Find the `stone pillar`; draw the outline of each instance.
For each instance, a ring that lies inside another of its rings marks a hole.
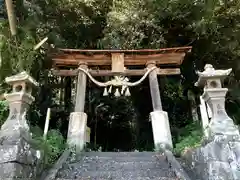
[[[208,129],[209,137],[210,139],[214,137],[216,135],[223,135],[234,136],[239,135],[239,132],[233,121],[227,114],[225,108],[225,96],[228,90],[227,88],[222,88],[221,82],[224,78],[230,74],[231,70],[232,69],[226,70],[215,70],[212,65],[208,64],[205,67],[205,71],[203,72],[199,72],[199,79],[197,83],[194,85],[199,86],[204,86],[204,92],[202,96],[202,97],[210,107],[212,113],[212,117],[210,121]]]
[[[152,101],[153,109],[154,111],[150,113],[150,117],[152,124],[154,142],[155,148],[156,150],[160,150],[162,148],[172,149],[173,145],[172,144],[172,140],[169,122],[168,116],[167,112],[163,111],[162,108],[161,98],[160,94],[158,81],[157,76],[157,72],[158,71],[154,70],[153,71],[149,73],[149,79],[150,89]],[[152,62],[146,65],[149,68],[156,66],[154,62]]]
[[[31,78],[26,72],[22,72],[22,73],[6,78],[6,83],[11,84],[14,90],[10,93],[5,95],[6,100],[9,104],[10,111],[7,119],[1,128],[0,135],[1,146],[0,147],[0,175],[1,179],[36,179],[37,171],[38,170],[42,171],[36,166],[40,159],[39,155],[39,151],[31,147],[31,136],[29,131],[29,127],[26,118],[26,114],[30,104],[34,101],[34,97],[31,95],[32,89],[32,85],[38,85],[36,81]]]
[[[83,150],[86,143],[86,140],[90,138],[91,137],[87,138],[88,135],[87,130],[88,132],[87,121],[87,115],[84,111],[85,101],[86,90],[86,86],[87,78],[85,73],[81,71],[79,71],[77,81],[77,86],[76,84],[77,89],[76,94],[75,108],[75,112],[71,112],[70,117],[68,131],[67,142],[70,147],[72,147],[76,148],[77,152],[79,152]],[[80,68],[88,69],[86,68],[88,67],[84,64],[80,64]]]

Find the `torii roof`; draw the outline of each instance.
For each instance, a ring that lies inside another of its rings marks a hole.
[[[128,66],[131,65],[146,65],[150,61],[154,61],[158,65],[181,65],[186,53],[191,51],[192,47],[177,47],[173,48],[155,49],[149,49],[127,50],[112,50],[103,49],[105,50],[79,49],[58,49],[54,52],[50,54],[50,58],[51,58],[55,67],[77,67],[80,62],[85,62],[89,66],[106,66],[111,65],[112,61],[111,60],[111,55],[115,53],[124,53],[124,65]]]

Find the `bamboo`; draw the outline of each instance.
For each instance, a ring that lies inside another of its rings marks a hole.
[[[47,138],[47,134],[49,126],[50,116],[51,110],[52,109],[48,108],[46,118],[44,130],[43,139],[46,140]]]
[[[36,50],[40,48],[48,39],[48,37],[46,37],[36,45],[34,46],[34,50]]]
[[[15,14],[12,0],[5,0],[7,12],[9,22],[10,30],[12,35],[15,36],[17,32],[16,27],[16,18]]]

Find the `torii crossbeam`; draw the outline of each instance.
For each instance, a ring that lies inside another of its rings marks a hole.
[[[54,75],[61,76],[76,76],[79,71],[73,68],[77,68],[80,64],[86,64],[89,69],[89,73],[93,76],[112,76],[118,74],[118,75],[133,76],[141,76],[147,71],[143,68],[139,69],[128,69],[124,67],[139,66],[144,66],[150,62],[154,62],[158,66],[163,66],[157,70],[157,74],[162,75],[175,75],[180,74],[180,68],[169,68],[169,66],[174,67],[181,65],[186,53],[191,51],[191,47],[179,47],[177,48],[155,49],[126,50],[99,50],[65,49],[59,49],[54,53],[50,54],[53,64],[53,71]],[[98,69],[94,69],[97,65]],[[106,67],[111,67],[111,71],[109,68]]]

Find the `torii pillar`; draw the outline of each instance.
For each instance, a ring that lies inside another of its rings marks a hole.
[[[167,112],[162,110],[161,96],[160,95],[158,80],[156,70],[153,70],[153,71],[149,73],[149,81],[151,96],[152,100],[153,112],[150,113],[150,117],[152,124],[153,135],[155,148],[156,150],[160,150],[162,148],[171,149],[173,148],[172,139],[169,122],[168,116]],[[147,64],[148,69],[153,67],[156,66],[156,62],[151,62]]]
[[[70,148],[75,148],[76,151],[79,152],[83,150],[86,142],[87,128],[87,115],[84,111],[85,102],[86,86],[87,79],[86,74],[81,71],[78,72],[76,98],[74,110],[70,115],[68,131],[67,139],[67,143]],[[87,69],[87,65],[83,63],[78,65],[81,68]]]

